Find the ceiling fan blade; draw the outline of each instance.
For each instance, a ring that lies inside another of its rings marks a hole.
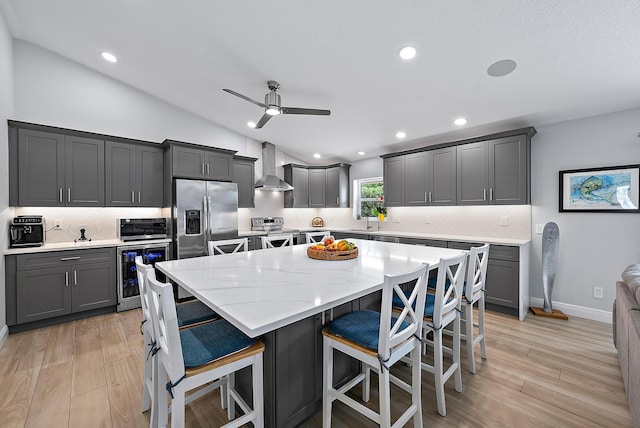
[[[257,105],[261,107],[266,108],[266,105],[260,102],[254,100],[246,96],[234,91],[230,89],[224,89],[222,90],[238,97]]]
[[[270,119],[272,116],[265,113],[261,118],[256,125],[254,129],[259,129],[263,127]]]
[[[316,115],[329,115],[331,114],[330,110],[316,109],[301,108],[289,107],[281,107],[282,114],[293,114]]]

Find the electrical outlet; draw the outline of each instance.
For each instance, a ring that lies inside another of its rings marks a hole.
[[[62,220],[58,218],[54,220],[54,224],[51,226],[55,229],[61,229],[62,227]]]
[[[538,234],[543,234],[543,230],[544,226],[543,224],[536,224],[535,227],[535,233]]]
[[[509,224],[509,217],[507,216],[502,216],[501,218],[500,225],[503,226],[508,226]]]
[[[428,215],[426,215],[424,219],[424,221],[426,224],[430,224],[431,222],[431,217]]]
[[[603,299],[603,288],[601,287],[593,287],[593,297],[599,299]]]

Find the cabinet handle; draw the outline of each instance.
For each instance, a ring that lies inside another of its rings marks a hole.
[[[427,202],[427,193],[425,190],[424,195],[424,202]]]
[[[483,190],[483,201],[486,201],[487,200],[486,196],[487,196],[486,188],[484,189]]]
[[[208,164],[206,165],[207,175],[210,175],[210,164]]]
[[[74,285],[77,286],[77,272],[78,271],[74,270]]]
[[[69,285],[69,276],[68,272],[65,272],[65,286],[68,287]]]
[[[339,198],[338,196],[336,199],[336,205],[339,206],[340,205]]]
[[[138,203],[141,203],[141,193],[139,190],[138,195]]]
[[[490,193],[489,200],[492,201],[493,199],[493,188],[490,188]]]
[[[131,202],[134,203],[135,203],[135,200],[134,191],[131,191]]]
[[[74,260],[78,260],[82,257],[78,256],[74,256],[76,257],[64,257],[59,260],[62,261],[67,261]]]
[[[204,174],[204,163],[202,163],[201,166],[201,174],[205,175]]]
[[[71,192],[69,187],[68,189],[68,193],[67,191],[68,195],[68,202],[71,202]]]
[[[431,203],[432,201],[432,192],[430,191],[429,190],[428,201],[429,202]]]
[[[63,188],[60,188],[59,191],[59,202],[63,203]]]

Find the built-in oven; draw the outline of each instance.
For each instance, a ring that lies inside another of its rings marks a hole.
[[[152,243],[151,240],[167,239],[167,222],[165,218],[158,218],[148,219],[119,219],[119,235],[124,245],[117,247],[117,275],[118,303],[117,310],[122,311],[140,307],[140,292],[135,261],[137,256],[142,256],[143,263],[153,265],[157,262],[169,260],[169,250],[170,242]],[[160,272],[156,271],[157,278],[161,281],[166,281],[165,277]]]

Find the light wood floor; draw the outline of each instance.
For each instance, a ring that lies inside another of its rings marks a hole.
[[[433,380],[427,373],[423,377],[423,417],[425,426],[512,427],[628,427],[632,425],[615,349],[612,344],[611,325],[575,318],[565,321],[529,317],[523,322],[497,313],[487,313],[487,361],[482,361],[476,352],[477,374],[472,376],[466,369],[466,354],[463,350],[463,393],[454,392],[452,379],[446,389],[447,417],[436,414]],[[148,414],[140,413],[143,364],[143,341],[139,332],[140,310],[121,312],[28,332],[10,335],[0,353],[0,427],[148,427]],[[186,414],[187,427],[216,427],[226,422],[225,414],[220,410],[218,392],[189,404]],[[366,427],[375,425],[336,401],[332,423],[334,427]],[[397,417],[407,403],[405,392],[393,387],[392,392],[392,416]],[[321,414],[316,414],[301,426],[321,427]],[[376,402],[377,380],[373,377],[371,404]],[[409,372],[405,366],[394,371],[404,378]]]

